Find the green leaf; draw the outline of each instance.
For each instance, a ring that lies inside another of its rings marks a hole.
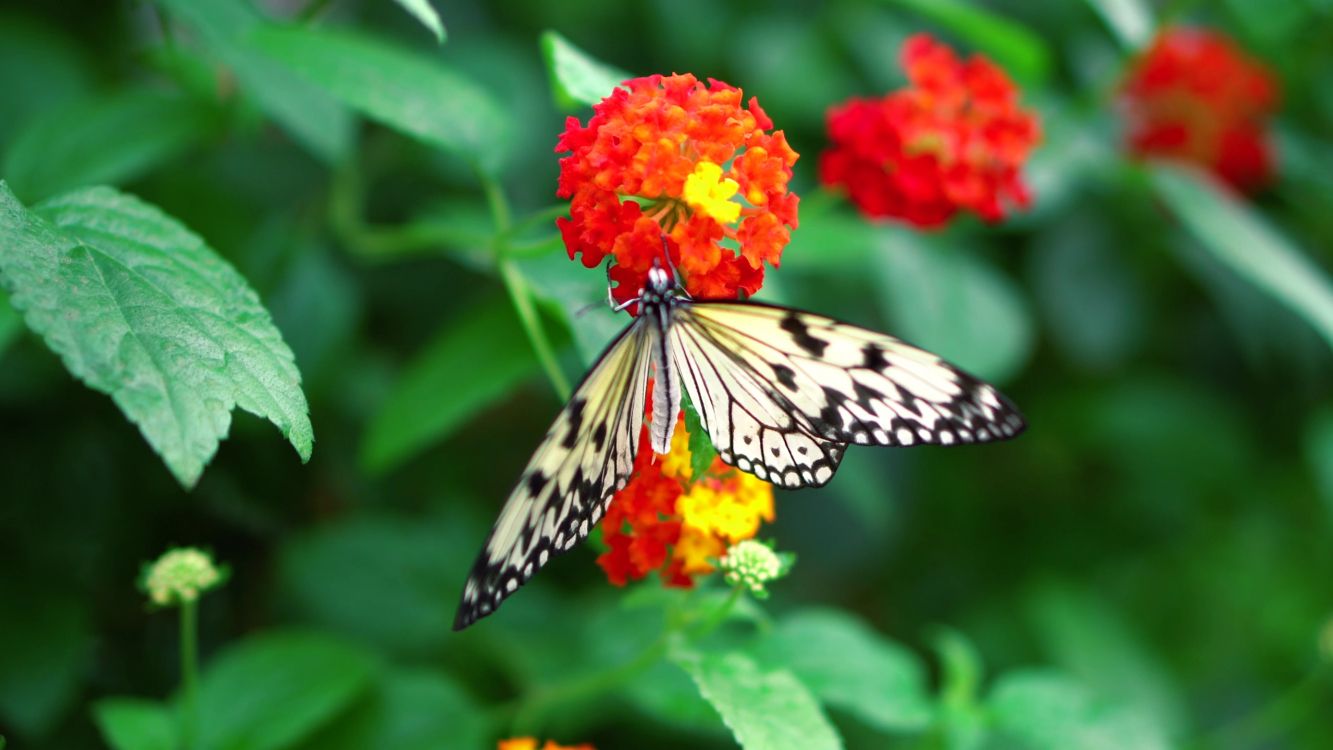
[[[404,9],[413,16],[435,35],[438,43],[443,44],[446,37],[446,31],[438,13],[428,0],[394,0]]]
[[[687,394],[683,394],[681,400],[684,416],[684,424],[689,436],[688,447],[690,454],[691,476],[692,481],[702,477],[712,464],[717,452],[700,418],[698,413]]]
[[[0,356],[4,353],[8,346],[19,334],[22,330],[21,318],[9,302],[7,295],[0,288]]]
[[[980,5],[960,0],[882,0],[887,3],[905,7],[939,24],[989,56],[1015,78],[1026,84],[1033,85],[1042,83],[1050,72],[1052,56],[1051,51],[1041,37],[1024,26],[995,14]]]
[[[1333,286],[1326,275],[1298,249],[1227,188],[1205,173],[1182,165],[1160,163],[1149,166],[1149,177],[1158,194],[1202,245],[1221,263],[1310,322],[1329,343],[1333,346]]]
[[[0,15],[0,91],[6,92],[0,99],[0,144],[8,144],[14,133],[36,114],[57,108],[84,95],[93,88],[94,80],[91,63],[82,46],[69,35],[73,30],[69,24],[49,25],[38,21],[36,15],[23,12],[13,4],[8,4],[9,10]]]
[[[325,636],[294,631],[253,636],[215,657],[202,675],[199,686],[200,750],[278,750],[308,736],[354,700],[367,687],[374,663],[370,656],[347,643]]]
[[[1304,452],[1315,478],[1317,486],[1323,499],[1329,520],[1333,522],[1333,407],[1326,407],[1313,415],[1305,433]]]
[[[251,39],[273,59],[375,121],[474,162],[482,171],[495,172],[504,156],[511,126],[500,104],[474,81],[439,61],[356,32],[301,28],[269,28],[258,29]]]
[[[541,49],[557,106],[564,110],[574,110],[586,105],[594,105],[611,94],[616,87],[634,76],[624,71],[596,60],[557,32],[549,30],[542,33],[540,41]]]
[[[989,699],[989,710],[998,741],[992,746],[1028,750],[1110,750],[1121,748],[1152,750],[1172,747],[1167,737],[1146,717],[1102,700],[1088,692],[1081,684],[1061,674],[1034,670],[1007,674],[999,680]]]
[[[1136,50],[1147,45],[1153,36],[1155,24],[1151,10],[1143,0],[1088,0],[1089,5],[1099,14],[1107,25],[1116,36],[1126,50]]]
[[[1004,382],[1018,373],[1031,355],[1035,337],[1033,316],[1020,290],[1009,278],[979,257],[932,238],[928,239],[903,228],[885,229],[885,239],[871,261],[878,270],[875,278],[883,291],[880,301],[894,326],[892,332],[911,343],[924,348],[991,382]]]
[[[93,641],[85,612],[75,599],[53,593],[48,593],[19,582],[20,576],[7,576],[0,583],[0,612],[4,612],[3,636],[8,646],[0,649],[0,721],[10,728],[31,736],[44,734],[56,724],[77,698],[81,682],[91,665]]]
[[[291,353],[256,296],[242,277],[193,233],[155,207],[109,188],[91,188],[60,196],[27,211],[0,182],[0,271],[12,304],[79,380],[111,397],[155,449],[183,486],[193,486],[229,429],[231,409],[237,406],[276,424],[305,461],[314,443],[308,409]]]
[[[157,702],[132,698],[108,698],[96,702],[93,706],[93,718],[104,740],[114,750],[176,750],[176,718],[170,709]]]
[[[306,742],[303,747],[321,750],[363,750],[367,748],[382,748],[386,750],[434,750],[438,748],[482,748],[493,742],[494,730],[491,717],[462,687],[444,674],[420,669],[382,669],[364,700]]]
[[[212,53],[235,75],[242,91],[254,99],[258,106],[314,154],[328,163],[339,163],[350,153],[353,142],[353,118],[348,110],[328,95],[266,57],[250,43],[249,34],[267,23],[249,3],[232,0],[156,0],[159,4],[198,33]]]
[[[1115,608],[1089,591],[1074,585],[1051,582],[1036,589],[1028,600],[1028,612],[1041,645],[1051,661],[1100,695],[1112,699],[1152,717],[1158,725],[1178,730],[1185,727],[1186,707],[1174,690],[1167,673],[1140,641]]]
[[[31,202],[74,188],[101,183],[117,184],[132,180],[181,154],[208,134],[216,118],[213,108],[192,99],[148,89],[122,89],[113,94],[82,100],[34,118],[13,139],[6,154],[4,172],[13,190]]]
[[[580,263],[572,261],[563,253],[550,253],[539,257],[521,260],[518,264],[533,293],[544,303],[548,310],[555,312],[570,330],[580,357],[586,366],[595,362],[605,348],[631,321],[625,313],[612,313],[606,305],[607,287],[605,272],[601,269],[587,269]]]
[[[539,369],[512,307],[505,299],[496,299],[445,326],[432,342],[408,365],[369,427],[361,452],[362,465],[372,472],[384,472],[398,465],[463,426],[467,420],[498,401]]]
[[[719,714],[744,750],[833,750],[843,746],[840,738],[821,710],[814,696],[790,671],[784,669],[764,670],[749,657],[741,653],[703,654],[682,649],[672,654],[672,659],[691,676],[701,694]]]
[[[787,668],[826,705],[846,711],[873,727],[889,731],[908,731],[922,729],[929,725],[932,710],[923,667],[919,660],[907,649],[881,636],[848,614],[829,609],[810,609],[796,612],[782,619],[775,630],[759,645],[757,653],[762,664]]]
[[[277,570],[281,597],[305,622],[353,638],[391,653],[416,654],[440,646],[451,633],[460,575],[472,562],[481,530],[454,517],[398,518],[361,514],[305,531],[282,547]],[[462,504],[463,499],[454,494],[452,500]]]

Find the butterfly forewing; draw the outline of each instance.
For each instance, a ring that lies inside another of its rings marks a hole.
[[[1021,414],[996,390],[935,356],[892,337],[811,313],[748,302],[695,302],[678,306],[668,336],[686,388],[723,460],[786,487],[824,484],[837,466],[842,443],[900,446],[978,442],[1013,437],[1025,427]]]
[[[646,384],[656,332],[640,320],[631,325],[609,346],[555,420],[505,504],[467,580],[454,626],[459,630],[493,611],[500,602],[525,582],[552,557],[575,546],[601,518],[614,493],[625,486],[630,475],[644,417]]]

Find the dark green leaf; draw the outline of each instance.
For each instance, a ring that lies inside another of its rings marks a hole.
[[[980,5],[960,0],[881,0],[890,4],[906,7],[939,24],[989,56],[1015,78],[1027,84],[1039,84],[1046,78],[1051,67],[1051,52],[1040,36],[1022,25],[995,14]]]
[[[350,703],[367,687],[374,661],[362,651],[342,641],[320,635],[286,631],[250,637],[216,657],[203,673],[199,686],[200,746],[202,750],[277,750],[308,736]]]
[[[808,688],[786,669],[765,670],[743,653],[702,654],[681,649],[672,655],[673,660],[692,677],[701,694],[717,711],[742,748],[749,750],[834,750],[844,745]]]
[[[1327,511],[1328,518],[1333,521],[1333,408],[1326,408],[1313,415],[1305,433],[1304,445],[1307,462],[1313,472]]]
[[[251,39],[273,59],[372,119],[472,161],[485,171],[494,172],[504,156],[511,126],[501,106],[486,90],[442,62],[356,32],[297,28],[269,28],[258,29]]]
[[[924,668],[910,651],[876,633],[849,615],[830,609],[812,609],[796,612],[782,619],[773,633],[760,644],[758,654],[762,664],[787,668],[826,705],[846,711],[874,727],[888,731],[918,730],[927,726],[931,718],[930,697],[926,686]]]
[[[445,28],[438,13],[428,0],[394,0],[404,9],[430,30],[440,44],[444,43],[446,35]]]
[[[92,66],[79,45],[67,35],[68,29],[41,24],[21,11],[0,14],[0,91],[6,92],[0,99],[0,144],[8,144],[13,134],[25,125],[30,117],[63,105],[87,94],[93,83]]]
[[[266,57],[252,46],[249,35],[266,23],[249,3],[232,0],[156,0],[175,17],[183,21],[201,36],[213,54],[234,73],[243,93],[251,96],[260,107],[313,153],[327,162],[336,163],[344,159],[352,148],[354,120],[348,110],[326,94]]]
[[[1146,717],[1095,697],[1078,682],[1057,673],[1037,671],[1026,671],[1007,674],[999,680],[989,699],[988,705],[997,739],[991,746],[1019,750],[1111,750],[1121,748],[1153,750],[1172,746],[1162,731]]]
[[[1023,367],[1031,353],[1035,335],[1031,311],[1017,286],[1005,275],[978,256],[962,251],[942,241],[928,240],[907,230],[886,230],[886,239],[874,255],[882,304],[894,326],[892,332],[915,345],[927,349],[986,380],[1001,383],[1013,377]]]
[[[454,681],[442,673],[417,669],[382,669],[362,702],[301,745],[309,750],[363,750],[367,748],[382,750],[435,750],[439,748],[487,748],[495,732],[489,715]]]
[[[460,580],[476,552],[479,530],[454,518],[408,519],[359,515],[300,534],[284,547],[278,562],[281,597],[306,621],[394,653],[419,653],[439,644],[450,635]],[[450,501],[462,501],[455,493]]]
[[[299,375],[290,352],[257,297],[239,274],[185,227],[152,206],[109,188],[91,188],[52,199],[29,211],[0,182],[0,270],[12,303],[79,380],[109,395],[142,432],[183,486],[193,486],[229,429],[231,409],[236,406],[274,422],[305,460],[311,453],[313,437]]]
[[[1251,283],[1305,318],[1333,346],[1333,288],[1327,276],[1298,249],[1228,189],[1206,174],[1190,167],[1163,163],[1150,166],[1149,175],[1158,194],[1206,249],[1220,262]]]
[[[132,698],[107,698],[93,704],[93,717],[104,740],[114,750],[176,750],[176,717],[169,708],[156,702]]]
[[[508,301],[498,299],[443,328],[436,338],[407,366],[387,401],[370,424],[361,454],[363,465],[374,473],[393,468],[435,442],[444,439],[473,416],[493,404],[538,370],[537,361]]]
[[[634,76],[617,68],[601,63],[574,45],[557,32],[549,30],[542,33],[540,45],[557,105],[565,110],[574,110],[582,106],[594,105],[611,94],[614,88]]]
[[[696,479],[703,476],[712,464],[717,452],[695,408],[687,395],[683,395],[681,401],[684,414],[684,424],[689,435],[688,448],[690,455],[691,478]]]
[[[4,172],[14,192],[32,202],[70,189],[101,183],[117,184],[131,180],[176,157],[207,135],[216,118],[212,108],[192,99],[148,89],[124,89],[112,94],[80,101],[34,118],[15,137],[6,154]]]
[[[75,600],[35,589],[8,577],[0,582],[0,612],[4,612],[3,637],[8,646],[0,649],[0,718],[9,727],[29,735],[39,735],[49,730],[71,706],[77,697],[81,679],[91,663],[93,642],[84,611]]]
[[[569,327],[579,354],[585,365],[591,365],[615,336],[627,326],[630,320],[625,313],[612,313],[607,306],[607,285],[605,271],[599,268],[589,269],[571,260],[562,253],[550,253],[539,257],[523,260],[518,264],[533,293]]]
[[[0,289],[0,357],[9,345],[22,331],[22,320],[9,303],[8,296],[4,291]]]

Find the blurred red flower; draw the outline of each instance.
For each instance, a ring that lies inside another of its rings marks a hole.
[[[841,187],[865,216],[899,218],[920,227],[942,226],[960,210],[971,210],[989,222],[1003,219],[1007,204],[1027,207],[1031,198],[1020,177],[1020,169],[1041,136],[1037,116],[1018,106],[1018,91],[1005,72],[978,54],[963,62],[950,49],[922,33],[907,39],[900,54],[910,85],[876,100],[855,98],[830,109],[826,118],[831,147],[820,156],[820,179],[825,185]]]
[[[497,750],[538,750],[538,741],[530,736],[508,739],[503,739],[498,742]],[[552,740],[548,740],[540,746],[540,750],[596,750],[591,744],[581,744],[573,746],[560,745]]]
[[[555,151],[572,153],[561,159],[558,196],[571,199],[570,217],[556,220],[571,258],[580,255],[585,267],[596,267],[608,254],[616,258],[611,272],[616,300],[625,301],[636,297],[655,258],[662,255],[662,235],[667,235],[670,257],[682,274],[687,291],[702,297],[728,298],[756,292],[762,286],[765,262],[775,266],[797,223],[798,197],[787,190],[796,156],[781,131],[767,133],[774,126],[753,97],[743,107],[741,90],[710,78],[708,86],[689,74],[629,79],[595,107],[587,126],[570,116]]]
[[[1279,99],[1277,85],[1268,67],[1246,55],[1223,35],[1202,29],[1168,28],[1160,33],[1149,48],[1134,61],[1121,88],[1121,102],[1126,121],[1127,148],[1139,156],[1178,159],[1199,164],[1239,190],[1252,191],[1271,179],[1272,151],[1264,123]]]
[[[755,536],[762,522],[774,520],[771,484],[729,466],[716,458],[701,477],[693,477],[688,433],[682,418],[676,425],[669,454],[657,457],[651,449],[646,426],[643,430],[631,480],[613,499],[601,525],[603,542],[610,548],[597,559],[612,584],[622,586],[658,570],[666,586],[691,587],[695,577],[709,574],[715,569],[711,561],[721,557],[729,544]]]

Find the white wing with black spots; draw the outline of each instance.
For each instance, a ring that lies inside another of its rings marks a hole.
[[[995,389],[930,353],[886,335],[802,311],[750,302],[699,302],[679,304],[668,335],[685,387],[723,460],[778,484],[790,487],[821,485],[831,477],[846,443],[898,446],[982,442],[1013,437],[1026,428],[1021,414]]]
[[[638,319],[610,345],[555,420],[509,496],[467,580],[453,629],[461,630],[492,611],[553,557],[567,550],[586,537],[605,512],[614,493],[625,486],[631,474],[645,412],[646,384],[656,330]]]

